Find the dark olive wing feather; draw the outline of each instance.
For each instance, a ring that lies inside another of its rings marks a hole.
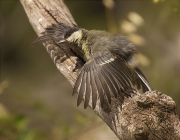
[[[87,108],[89,102],[90,96],[92,93],[91,82],[91,78],[90,71],[87,72],[86,83],[86,94],[85,99],[84,108]],[[89,85],[89,86],[88,87],[88,85]]]
[[[87,72],[85,71],[82,78],[80,87],[78,88],[80,88],[78,94],[77,105],[78,107],[81,102],[83,98],[84,93],[86,93],[86,82]]]
[[[96,68],[98,67],[94,68],[96,69],[93,69],[93,73],[96,86],[97,90],[98,97],[100,98],[101,106],[104,104],[104,92],[103,85],[102,85],[100,80],[98,76],[99,70],[98,72]]]
[[[90,74],[91,82],[90,82],[92,90],[92,107],[95,108],[96,107],[97,99],[98,92],[96,83],[95,82],[93,71],[90,71]]]

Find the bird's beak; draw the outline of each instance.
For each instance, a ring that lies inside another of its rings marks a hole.
[[[60,41],[56,43],[61,44],[68,41],[66,39],[62,39],[64,40],[60,40]]]

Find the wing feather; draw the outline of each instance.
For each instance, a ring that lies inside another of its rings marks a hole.
[[[151,86],[146,78],[139,68],[137,68],[136,66],[135,71],[140,79],[141,80],[141,84],[143,89],[143,92],[148,91],[146,90],[152,91],[153,90]]]
[[[99,96],[101,104],[102,107],[104,103],[104,91],[98,76],[97,71],[93,70],[95,75],[94,76],[95,81],[97,88],[97,89]]]
[[[118,89],[118,84],[116,84],[116,80],[115,82],[114,77],[110,76],[108,71],[106,70],[102,70],[102,74],[108,86],[111,93],[116,97],[117,97],[119,90],[118,91],[119,87]]]
[[[87,73],[84,69],[84,73],[82,77],[80,88],[78,92],[77,106],[79,106],[82,100],[83,100],[83,96],[86,92],[86,81]]]
[[[91,82],[92,94],[92,104],[93,110],[96,106],[97,100],[97,95],[99,94],[97,88],[94,77],[94,74],[92,70],[90,72],[91,81],[89,82]]]
[[[97,99],[99,96],[101,105],[102,107],[105,99],[107,99],[109,104],[111,104],[111,100],[113,95],[116,99],[118,95],[120,98],[120,102],[123,103],[125,97],[129,97],[134,89],[135,88],[131,85],[135,85],[138,87],[142,86],[143,90],[147,90],[147,88],[148,84],[143,84],[146,82],[146,78],[143,78],[143,74],[138,71],[138,70],[130,68],[126,62],[118,56],[111,54],[113,53],[105,52],[104,53],[100,52],[102,53],[97,53],[93,55],[91,59],[84,65],[82,70],[77,80],[73,93],[77,91],[78,93],[78,104],[77,102],[78,106],[82,100],[84,94],[85,95],[85,99],[84,108],[86,108],[87,107],[89,102],[90,96],[92,96],[92,104],[93,110],[96,106]],[[79,86],[79,90],[78,92],[78,88]]]
[[[90,71],[87,72],[86,83],[86,89],[85,96],[84,109],[86,109],[88,105],[90,97],[90,96],[92,93],[91,79],[90,75],[91,77],[90,72]]]
[[[114,91],[116,94],[116,92],[115,88],[106,76],[105,72],[103,71],[107,71],[102,67],[98,67],[98,68],[100,72],[98,72],[98,76],[100,80],[103,90],[104,91],[110,105],[111,103],[111,99],[112,95],[111,95]],[[101,63],[98,61],[103,61],[102,58],[104,57],[100,58],[96,60],[94,60],[98,63]]]
[[[80,71],[80,74],[79,74],[74,87],[72,95],[73,95],[78,91],[80,86],[81,86],[82,80],[83,74],[84,76],[85,71],[81,70],[83,71]]]

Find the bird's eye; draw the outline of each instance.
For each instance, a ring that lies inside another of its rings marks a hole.
[[[72,28],[70,29],[65,33],[64,38],[67,38],[71,36],[74,32],[78,30],[78,28]]]
[[[71,36],[71,32],[68,31],[65,35],[64,37],[67,38],[70,36]]]

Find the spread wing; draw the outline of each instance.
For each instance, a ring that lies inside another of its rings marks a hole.
[[[112,53],[107,52],[105,53],[97,54],[92,57],[83,67],[76,81],[74,89],[73,94],[78,93],[78,97],[77,104],[78,106],[80,104],[83,98],[83,96],[85,96],[84,107],[85,109],[87,107],[91,96],[92,98],[92,105],[93,109],[95,108],[97,100],[97,98],[99,98],[102,106],[104,102],[104,98],[106,98],[110,104],[111,102],[111,98],[112,96],[117,97],[118,94],[122,103],[124,99],[124,97],[130,96],[133,90],[133,86],[131,85],[137,85],[139,89],[142,85],[143,84],[136,73],[134,69],[129,68],[127,64],[124,60],[119,57],[112,54]]]

